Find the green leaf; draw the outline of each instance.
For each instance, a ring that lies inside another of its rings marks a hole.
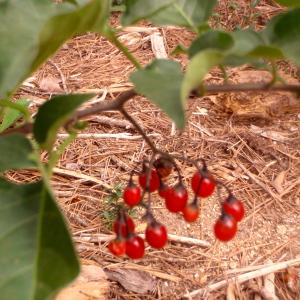
[[[36,168],[35,162],[33,161],[32,156],[33,150],[31,144],[28,139],[24,136],[20,134],[10,134],[12,135],[0,136],[0,172],[12,169]]]
[[[78,1],[82,5],[76,5],[68,3],[55,4],[50,0],[24,0],[20,1],[0,1],[0,40],[6,43],[0,43],[0,98],[5,98],[14,91],[21,82],[27,77],[47,58],[57,50],[62,43],[75,34],[90,30],[94,30],[101,31],[104,27],[109,11],[109,0]]]
[[[195,40],[193,42],[189,49],[189,56],[192,57],[199,52],[209,48],[212,49],[223,50],[225,51],[229,49],[233,46],[234,42],[234,41],[231,35],[225,32],[219,31],[211,30],[206,32]]]
[[[79,269],[78,262],[70,236],[63,218],[56,204],[54,199],[42,182],[26,185],[16,185],[0,178],[0,270],[0,281],[1,299],[20,300],[38,300],[53,299],[58,290],[70,282],[77,276]]]
[[[300,65],[300,12],[300,8],[296,8],[296,9],[289,11],[286,13],[276,17],[269,23],[264,33],[270,44],[280,48],[283,53],[287,58],[292,60],[298,65]]]
[[[4,108],[3,114],[3,118],[2,122],[0,126],[0,132],[2,132],[8,128],[16,122],[22,115],[23,114],[19,111],[18,110],[7,107],[8,108]],[[20,99],[15,102],[17,103],[25,108],[27,107],[29,103],[28,102],[26,99]]]
[[[252,30],[248,29],[249,30],[238,30],[234,32],[230,33],[234,41],[234,46],[230,49],[229,53],[233,55],[237,55],[242,56],[246,55],[257,47],[265,44],[264,40],[263,39],[260,34]]]
[[[193,57],[187,67],[186,73],[183,80],[181,90],[181,98],[183,102],[189,95],[192,90],[199,87],[202,83],[205,76],[211,68],[217,65],[222,63],[223,57],[222,53],[216,50],[212,50],[208,49],[210,50],[205,50],[200,52]]]
[[[300,7],[300,0],[275,0],[275,1],[284,6],[291,7]]]
[[[149,18],[153,23],[160,25],[172,25],[189,27],[190,28],[197,32],[204,22],[206,22],[211,15],[213,9],[217,2],[217,0],[174,0],[172,4],[158,11]]]
[[[92,94],[85,94],[79,95],[73,94],[75,95],[62,95],[54,97],[50,100],[42,105],[39,110],[37,114],[33,129],[34,136],[36,140],[44,149],[51,150],[52,146],[55,141],[57,132],[60,127],[69,119],[74,111],[84,102],[94,96]]]
[[[267,59],[269,60],[282,59],[284,58],[284,56],[282,52],[279,48],[270,46],[258,46],[247,54],[250,56]]]
[[[189,27],[196,31],[198,31],[202,24],[207,21],[211,14],[213,9],[217,2],[217,0],[172,0],[174,1],[166,0],[162,1],[154,0],[129,0],[126,4],[126,10],[122,20],[124,26],[129,25],[143,19],[148,19],[159,25],[175,25]]]
[[[178,128],[183,128],[185,123],[184,114],[184,101],[181,100],[180,95],[180,88],[183,77],[181,70],[180,64],[170,60],[159,59],[153,61],[146,69],[137,71],[130,76],[131,81],[134,83],[136,91],[144,95],[161,108],[176,124]]]
[[[126,8],[125,12],[122,17],[122,23],[125,27],[126,26],[133,24],[139,21],[139,20],[147,18],[156,13],[160,10],[169,5],[175,0],[128,0],[126,1],[125,2]]]

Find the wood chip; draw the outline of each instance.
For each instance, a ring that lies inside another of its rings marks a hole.
[[[148,273],[137,270],[125,269],[117,268],[119,269],[108,270],[104,270],[106,274],[110,280],[116,281],[122,285],[126,290],[134,292],[140,294],[144,294],[148,292],[150,292],[154,290],[156,286],[156,282]]]

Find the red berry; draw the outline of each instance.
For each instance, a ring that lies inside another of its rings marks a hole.
[[[162,183],[159,188],[159,195],[163,198],[165,199],[172,189],[168,186],[166,184]]]
[[[132,218],[127,215],[125,215],[124,220],[123,222],[121,219],[116,220],[113,225],[113,230],[118,236],[120,232],[121,234],[121,236],[126,237],[129,233],[133,233],[135,229],[135,225],[132,219]]]
[[[193,176],[192,178],[191,185],[194,192],[196,194],[201,197],[207,197],[211,195],[214,191],[216,184],[215,180],[212,175],[205,171],[201,173],[202,172],[197,171]]]
[[[222,214],[217,221],[214,226],[214,231],[216,238],[222,241],[228,241],[232,239],[235,235],[237,231],[237,221],[230,215],[226,214]]]
[[[245,214],[245,211],[243,203],[232,195],[231,195],[223,202],[222,207],[224,212],[230,215],[235,218],[236,221],[238,222],[242,220]]]
[[[125,202],[128,206],[132,207],[138,204],[141,200],[141,190],[138,186],[131,182],[130,182],[124,190],[123,194],[123,198]]]
[[[121,256],[125,254],[126,250],[126,244],[125,240],[120,239],[117,239],[113,240],[109,243],[108,248],[111,253],[117,256]]]
[[[136,235],[132,235],[126,242],[126,252],[127,256],[133,259],[138,259],[142,257],[143,257],[145,249],[144,240],[140,237]]]
[[[188,194],[186,188],[181,184],[179,184],[177,185],[167,193],[165,200],[166,200],[166,205],[167,209],[171,212],[178,212],[183,210],[186,205],[188,198]]]
[[[192,222],[196,221],[199,215],[199,209],[197,205],[198,204],[191,203],[187,205],[186,205],[183,210],[183,216],[186,222]]]
[[[158,174],[161,178],[164,178],[169,176],[172,171],[173,167],[173,164],[169,159],[165,158],[161,158],[163,157],[159,158],[154,162],[154,167],[155,167]]]
[[[158,249],[163,248],[167,242],[168,237],[167,236],[167,231],[165,226],[161,224],[157,223],[154,223],[147,226],[145,234],[146,239],[150,246],[151,246]]]
[[[159,177],[156,171],[155,170],[151,170],[150,177],[149,190],[150,192],[154,192],[154,191],[158,190],[160,183]],[[147,172],[143,172],[139,177],[139,182],[140,186],[144,189],[146,189],[146,184]]]

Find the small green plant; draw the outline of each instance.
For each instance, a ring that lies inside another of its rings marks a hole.
[[[103,224],[107,229],[111,230],[114,222],[117,218],[119,212],[123,202],[122,199],[123,190],[124,188],[122,184],[116,184],[108,196],[104,198],[102,205],[102,208],[100,212],[100,217]],[[132,208],[127,211],[128,215],[132,217],[136,217],[136,208]]]

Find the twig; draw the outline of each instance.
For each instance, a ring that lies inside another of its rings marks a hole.
[[[271,273],[277,272],[283,269],[300,264],[300,258],[296,258],[288,261],[277,263],[275,263],[271,265],[268,264],[266,267],[262,267],[262,268],[256,271],[246,273],[232,278],[215,283],[209,285],[205,288],[198,289],[184,295],[184,297],[188,298],[189,297],[193,297],[198,295],[202,295],[207,292],[210,292],[215,291],[226,286],[227,284],[231,282],[235,282],[241,284],[252,279],[259,277],[264,276]]]
[[[201,240],[188,237],[178,236],[179,235],[168,234],[168,240],[172,242],[176,242],[186,244],[198,246],[205,248],[207,248],[211,246],[211,244],[205,240]],[[94,234],[93,234],[79,234],[79,236],[75,238],[76,241],[100,243],[107,242],[113,240],[115,237],[115,235]],[[144,234],[138,234],[143,238],[145,238]]]
[[[141,135],[132,135],[128,133],[124,132],[126,133],[110,133],[106,134],[106,133],[101,134],[93,133],[88,134],[82,133],[83,134],[78,134],[76,138],[79,139],[120,139],[133,140],[137,140],[143,138]],[[58,133],[57,138],[63,139],[69,136],[67,135],[69,134],[59,134]],[[149,134],[146,136],[159,136],[159,134]]]
[[[84,120],[88,121],[91,120],[91,121],[99,123],[105,125],[114,126],[123,128],[128,129],[133,129],[133,125],[129,122],[125,120],[120,120],[105,116],[92,116],[89,118]]]
[[[54,168],[53,171],[53,173],[58,174],[65,175],[80,179],[84,179],[82,180],[93,182],[100,185],[109,190],[113,189],[113,187],[112,186],[107,184],[95,177],[89,176],[84,174],[80,174],[79,172],[72,171],[59,168]]]

